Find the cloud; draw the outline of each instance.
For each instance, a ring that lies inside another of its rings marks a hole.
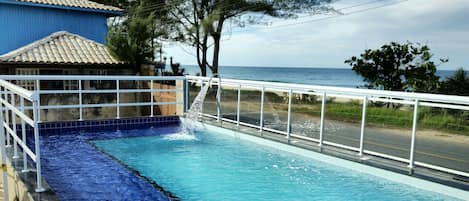
[[[323,67],[347,67],[342,61],[354,55],[359,55],[365,48],[378,48],[385,43],[392,41],[404,42],[408,41],[428,44],[435,54],[435,61],[439,58],[449,58],[450,62],[446,64],[441,68],[454,68],[462,66],[469,68],[469,39],[467,35],[469,31],[469,11],[469,0],[453,0],[449,1],[433,0],[409,0],[391,6],[374,9],[349,15],[345,15],[325,20],[317,20],[326,16],[303,18],[293,21],[274,22],[270,27],[258,27],[243,29],[236,29],[230,39],[222,42],[221,65],[276,66],[300,66]],[[195,58],[182,51],[178,46],[167,51],[183,63],[195,64]],[[334,7],[339,8],[360,4],[367,1],[351,0],[347,1],[343,0],[338,2]],[[383,2],[367,5],[368,7],[401,1],[393,0],[383,0]],[[360,10],[367,7],[357,7],[343,11],[346,13]],[[307,21],[307,23],[275,28],[283,24],[300,23]]]

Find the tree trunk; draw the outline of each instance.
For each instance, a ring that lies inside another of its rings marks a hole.
[[[212,73],[214,77],[218,77],[219,76],[218,71],[219,73],[219,61],[220,47],[220,43],[221,35],[223,27],[224,19],[222,16],[219,21],[217,26],[217,30],[213,33],[212,32],[212,37],[214,41],[213,59],[212,64]]]

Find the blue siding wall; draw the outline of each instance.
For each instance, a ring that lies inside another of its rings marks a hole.
[[[47,36],[58,31],[67,31],[71,33],[77,34],[100,43],[104,43],[107,33],[106,15],[102,13],[85,12],[79,11],[39,7],[4,4],[0,4],[0,55],[16,49]]]

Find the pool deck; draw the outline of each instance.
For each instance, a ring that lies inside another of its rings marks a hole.
[[[259,129],[239,125],[239,129],[235,124],[227,122],[220,123],[213,119],[203,117],[202,122],[221,127],[230,130],[240,131],[247,134],[287,144],[312,151],[319,152],[324,154],[375,167],[410,176],[442,184],[463,190],[469,191],[469,180],[456,175],[446,173],[422,167],[414,167],[413,174],[409,174],[408,164],[370,155],[365,155],[361,157],[355,152],[331,146],[325,145],[320,148],[317,143],[297,138],[291,137],[289,142],[284,135],[282,135],[266,131],[259,132]]]

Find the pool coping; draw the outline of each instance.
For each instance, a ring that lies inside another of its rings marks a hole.
[[[212,130],[226,135],[277,149],[288,152],[336,166],[371,175],[385,179],[394,182],[411,186],[416,188],[441,194],[451,197],[463,200],[469,200],[469,192],[464,190],[429,181],[423,179],[410,176],[375,167],[344,159],[324,154],[303,148],[283,143],[248,134],[233,130],[212,125],[205,123],[200,123],[200,125],[206,129]],[[184,123],[184,118],[180,121]]]

